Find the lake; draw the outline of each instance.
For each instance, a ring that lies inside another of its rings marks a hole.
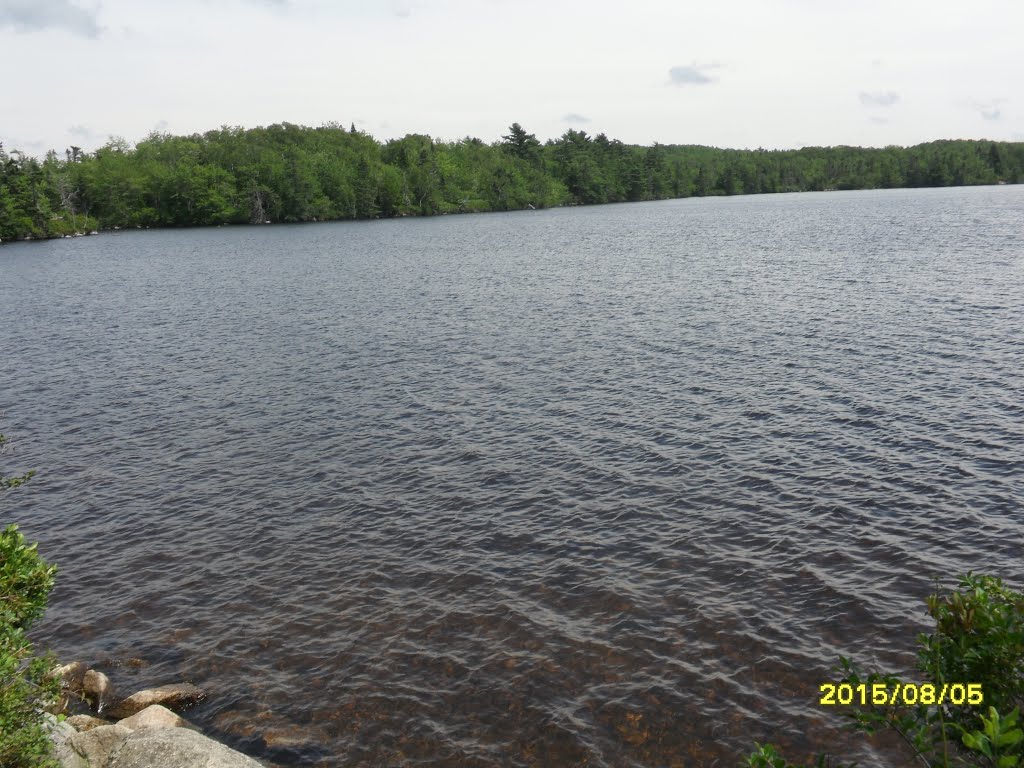
[[[817,702],[840,653],[899,673],[913,667],[916,633],[928,627],[922,598],[966,569],[999,575],[1020,588],[1024,568],[1024,186],[732,197],[423,219],[120,233],[0,247],[0,429],[12,439],[4,473],[39,470],[30,484],[0,496],[0,522],[16,521],[61,573],[36,639],[62,657],[98,663],[123,691],[187,679],[210,693],[188,716],[210,735],[277,765],[586,766],[734,765],[760,741],[775,741],[795,762],[824,747],[870,762],[892,747],[842,735],[843,719]]]

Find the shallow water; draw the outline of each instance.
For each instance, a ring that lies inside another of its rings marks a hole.
[[[62,572],[37,638],[65,657],[99,662],[123,689],[188,679],[211,693],[189,716],[209,733],[277,765],[610,766],[733,765],[760,740],[783,744],[793,759],[843,742],[841,717],[818,706],[817,694],[840,653],[900,671],[909,667],[933,577],[975,569],[1022,583],[1024,562],[1024,186],[738,197],[383,222],[136,232],[0,247],[0,426],[16,445],[2,460],[7,473],[36,467],[37,478],[0,499],[0,522],[15,520]],[[849,748],[869,763],[890,748],[856,739]]]

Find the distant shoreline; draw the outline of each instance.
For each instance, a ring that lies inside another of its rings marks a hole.
[[[54,233],[41,236],[30,236],[0,241],[0,247],[16,242],[40,242],[100,235],[117,232],[160,230],[205,229],[229,227],[253,227],[342,222],[373,221],[407,218],[431,218],[436,216],[459,215],[479,213],[502,213],[538,211],[544,208],[528,207],[500,210],[446,211],[438,213],[402,213],[386,216],[378,215],[373,217],[358,219],[343,217],[294,221],[226,222],[205,224],[113,226],[84,231],[76,231],[68,234]],[[657,202],[698,198],[751,197],[775,194],[791,194],[811,192],[829,193],[834,192],[853,192],[889,190],[907,190],[969,188],[992,186],[1021,186],[1024,181],[1000,181],[987,184],[953,185],[941,187],[875,187],[850,189],[794,190],[779,192],[742,193],[730,195],[720,194],[696,195],[633,201],[611,201],[603,203],[566,203],[547,207],[556,208],[594,207],[633,202]]]
[[[636,146],[574,129],[544,144],[515,122],[501,141],[489,145],[474,137],[446,143],[418,133],[382,143],[364,132],[335,125],[311,128],[284,123],[256,129],[225,128],[185,137],[153,133],[135,145],[116,139],[91,154],[70,146],[62,157],[52,150],[43,161],[0,148],[0,241],[63,237],[118,228],[156,228],[370,219],[516,210],[699,197],[810,191],[965,186],[1024,182],[1024,144],[971,140],[938,141],[906,148],[809,147],[797,150],[730,150],[691,145]]]

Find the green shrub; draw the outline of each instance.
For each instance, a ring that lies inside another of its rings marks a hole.
[[[39,555],[34,544],[28,544],[15,525],[9,525],[0,535],[0,766],[7,768],[40,768],[57,765],[50,755],[51,747],[43,719],[43,712],[55,703],[60,683],[46,674],[55,665],[51,657],[35,657],[25,633],[45,609],[48,595],[54,583],[56,568],[46,563]],[[29,478],[30,474],[16,478],[0,479],[0,489],[15,487]]]
[[[810,768],[807,766],[790,763],[780,754],[772,744],[762,745],[755,743],[757,750],[748,757],[746,762],[747,768]],[[827,755],[818,755],[812,768],[854,768],[853,764],[849,766],[831,761]]]
[[[935,622],[935,631],[918,637],[918,667],[923,679],[912,682],[877,672],[862,674],[848,658],[840,657],[839,673],[854,689],[872,691],[875,685],[888,692],[929,683],[938,691],[949,689],[955,684],[973,684],[979,687],[985,704],[955,703],[946,696],[941,706],[935,703],[908,705],[897,696],[894,703],[878,705],[854,704],[844,712],[854,728],[869,734],[888,729],[900,735],[917,763],[933,768],[957,766],[1015,768],[1024,756],[1024,735],[1017,724],[1024,697],[1024,595],[1007,588],[999,578],[969,573],[961,577],[956,588],[944,594],[935,593],[926,600],[928,612]],[[759,747],[746,761],[751,768],[794,768],[769,745]]]
[[[960,579],[959,590],[943,597],[933,595],[927,599],[928,611],[937,624],[934,634],[920,636],[919,665],[931,680],[945,682],[977,682],[982,684],[985,704],[992,706],[999,712],[1009,712],[1024,705],[1024,596],[1005,587],[999,579],[988,576],[975,576],[970,573]],[[956,711],[958,721],[965,725],[980,725],[982,710],[978,706]]]

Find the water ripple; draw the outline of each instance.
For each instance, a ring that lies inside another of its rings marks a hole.
[[[1024,336],[1024,190],[1008,187],[766,196],[388,222],[135,233],[2,247],[0,404],[3,430],[17,439],[4,467],[40,469],[32,483],[2,498],[3,519],[15,519],[62,570],[40,637],[62,655],[103,663],[123,688],[188,678],[212,693],[191,715],[206,731],[277,765],[652,766],[733,764],[758,741],[774,740],[798,758],[814,749],[838,749],[871,764],[877,748],[848,740],[815,700],[840,652],[899,671],[909,668],[932,577],[971,569],[1024,577]],[[117,661],[144,658],[142,670]]]

